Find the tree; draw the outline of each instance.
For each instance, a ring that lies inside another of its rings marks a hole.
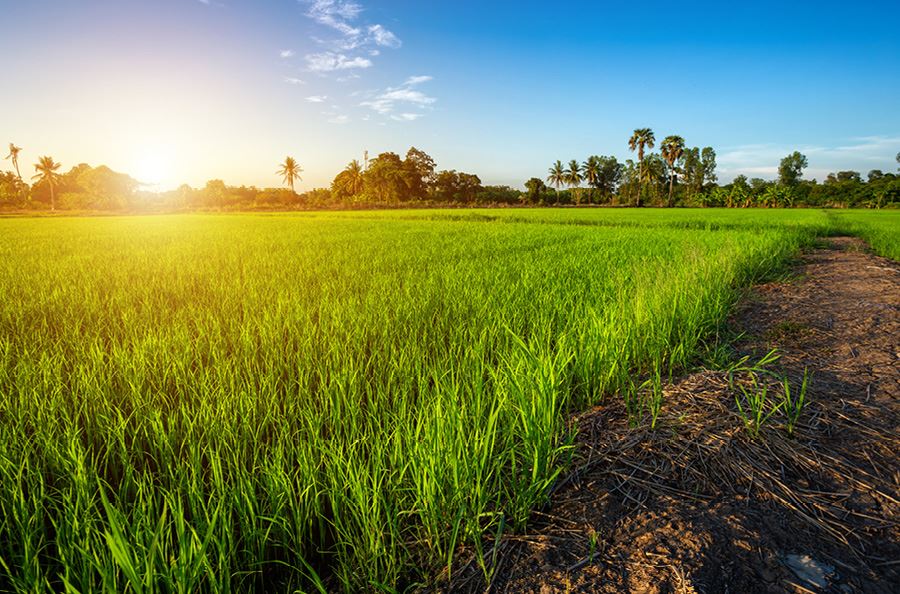
[[[335,199],[342,199],[356,196],[362,193],[364,188],[364,179],[362,167],[358,160],[353,160],[333,180],[331,189]]]
[[[547,178],[548,183],[556,188],[557,203],[559,203],[559,190],[562,185],[566,183],[566,172],[560,160],[557,160],[548,171],[549,174]]]
[[[574,159],[569,162],[567,169],[565,171],[565,183],[571,187],[569,188],[578,188],[582,182],[581,167],[578,161]],[[576,204],[580,202],[578,198],[578,194],[576,189]]]
[[[528,201],[532,203],[539,203],[541,200],[547,188],[543,181],[539,178],[534,177],[525,182],[525,186],[527,191],[525,195]]]
[[[77,174],[77,183],[80,188],[87,196],[89,200],[88,204],[92,207],[102,209],[111,209],[125,207],[138,186],[138,182],[126,174],[116,172],[104,165],[94,168],[86,166]]]
[[[639,183],[637,201],[636,206],[640,207],[642,205],[641,201],[642,181],[644,177],[643,170],[644,154],[645,148],[654,148],[655,138],[654,134],[650,128],[635,129],[633,134],[628,141],[629,149],[633,151],[637,150],[639,171],[638,175]]]
[[[601,163],[598,156],[590,156],[582,165],[582,179],[592,188],[596,188],[600,178],[601,172]]]
[[[704,187],[714,184],[717,180],[717,176],[715,173],[716,165],[716,153],[712,147],[704,147],[701,152],[701,158],[700,163],[702,180],[701,178],[701,185]]]
[[[55,162],[53,158],[48,156],[43,156],[39,158],[39,163],[35,164],[34,166],[37,173],[31,179],[37,180],[37,184],[45,183],[49,186],[51,195],[51,210],[55,211],[55,190],[61,175],[56,171],[61,167],[60,163]]]
[[[778,171],[779,173],[779,183],[786,186],[793,186],[797,185],[802,177],[803,170],[808,166],[808,159],[798,151],[795,152],[781,160]]]
[[[295,181],[302,181],[300,175],[303,170],[293,157],[288,156],[280,167],[276,173],[282,176],[285,184],[289,186],[293,193]]]
[[[16,171],[17,176],[21,182],[21,175],[19,170],[18,161],[18,156],[22,149],[21,147],[17,147],[14,143],[9,143],[9,153],[5,159],[11,160],[12,163]]]
[[[392,152],[385,152],[369,162],[369,166],[364,173],[364,186],[366,193],[377,198],[380,203],[397,203],[408,198],[410,189],[409,184],[411,178],[399,155]]]
[[[404,162],[404,167],[407,171],[409,177],[408,181],[410,198],[422,200],[426,198],[428,189],[434,184],[436,164],[433,158],[426,153],[412,146],[407,153]]]
[[[591,156],[586,163],[584,179],[593,187],[600,191],[601,195],[605,198],[610,198],[617,188],[622,178],[624,167],[614,156]],[[587,163],[593,163],[597,170],[596,175],[590,175],[594,178],[592,182],[588,177]]]
[[[661,150],[662,156],[668,165],[669,171],[669,190],[668,207],[674,206],[673,197],[673,193],[674,183],[677,176],[675,164],[681,157],[684,151],[685,142],[682,137],[675,135],[670,135],[665,138],[661,145]]]

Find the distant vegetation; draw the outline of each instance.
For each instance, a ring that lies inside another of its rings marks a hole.
[[[20,173],[21,148],[10,142],[7,158],[14,169],[0,173],[0,211],[63,210],[150,212],[201,210],[297,210],[461,206],[566,206],[577,205],[764,208],[806,207],[867,208],[896,207],[900,202],[900,175],[871,169],[865,178],[857,171],[832,172],[823,183],[802,178],[808,159],[797,151],[781,160],[778,178],[773,181],[739,175],[729,184],[719,185],[716,173],[716,151],[711,147],[689,147],[680,135],[665,136],[657,153],[655,133],[649,128],[636,129],[627,143],[638,159],[621,162],[614,156],[589,156],[584,160],[555,161],[544,178],[533,177],[524,182],[524,191],[507,186],[485,186],[476,174],[438,169],[433,157],[413,146],[404,157],[388,151],[362,163],[353,159],[334,179],[330,187],[298,193],[293,190],[303,170],[298,161],[289,155],[276,172],[283,180],[285,188],[258,188],[254,186],[229,186],[219,179],[209,180],[202,189],[184,185],[170,192],[146,191],[136,179],[103,166],[93,167],[82,163],[61,174],[61,165],[49,156],[40,157],[29,185]]]

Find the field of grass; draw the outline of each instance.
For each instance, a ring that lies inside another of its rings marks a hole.
[[[344,590],[403,590],[447,567],[461,543],[478,543],[483,533],[521,528],[565,465],[570,440],[565,413],[611,397],[625,397],[637,423],[650,415],[654,403],[637,399],[634,382],[688,366],[720,325],[742,288],[777,269],[815,236],[848,230],[861,235],[883,254],[898,257],[897,213],[800,211],[572,210],[408,211],[319,214],[0,219],[0,589],[19,592],[315,590],[319,579]]]

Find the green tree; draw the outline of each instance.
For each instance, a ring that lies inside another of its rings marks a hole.
[[[560,187],[566,183],[566,171],[560,160],[558,160],[549,168],[548,173],[547,182],[556,188],[557,203],[559,203],[559,193]]]
[[[426,153],[412,146],[407,153],[404,162],[404,167],[408,174],[408,178],[409,194],[410,198],[422,200],[426,198],[429,188],[434,184],[436,164],[433,158]]]
[[[18,156],[22,149],[22,148],[17,146],[13,143],[9,143],[9,153],[5,159],[10,160],[12,163],[16,171],[17,177],[21,180],[21,175],[19,170],[18,161]]]
[[[638,176],[639,183],[636,207],[642,206],[642,185],[644,177],[643,169],[644,161],[644,152],[646,148],[654,149],[655,143],[655,137],[653,131],[649,128],[635,129],[628,142],[629,149],[632,151],[637,151],[638,159],[638,167],[639,169]]]
[[[394,204],[407,199],[410,192],[410,176],[400,156],[392,152],[384,152],[372,160],[363,175],[365,192],[374,197],[382,204]]]
[[[331,189],[335,199],[342,199],[360,195],[364,189],[364,173],[361,165],[358,160],[353,160],[333,180]]]
[[[303,170],[293,157],[287,156],[284,162],[276,173],[282,176],[285,184],[290,187],[291,191],[295,193],[294,185],[296,181],[302,181],[300,175]]]
[[[668,166],[669,172],[669,184],[668,207],[674,206],[673,195],[674,184],[677,176],[676,163],[681,157],[684,151],[685,141],[681,136],[671,135],[665,138],[661,145],[661,153]]]
[[[528,202],[535,203],[539,203],[547,189],[544,181],[539,178],[534,177],[525,182],[526,192],[525,196]]]
[[[592,188],[597,188],[601,174],[601,168],[602,166],[598,156],[590,156],[582,165],[582,179]],[[593,201],[590,198],[589,201]]]
[[[577,205],[580,201],[578,190],[582,181],[581,166],[577,160],[573,159],[569,163],[565,171],[565,183],[571,188],[575,189],[576,203]]]
[[[808,159],[798,151],[796,151],[781,160],[778,171],[779,173],[779,183],[786,186],[794,186],[798,184],[802,177],[803,170],[808,166]]]
[[[51,210],[55,211],[55,190],[60,178],[60,174],[56,171],[61,167],[60,163],[55,162],[53,158],[48,156],[42,156],[34,166],[37,173],[31,178],[38,181],[36,185],[43,184],[49,186],[51,198]]]

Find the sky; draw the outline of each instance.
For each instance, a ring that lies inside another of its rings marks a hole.
[[[530,176],[543,177],[554,160],[584,159],[593,154],[631,158],[626,141],[636,127],[651,127],[659,140],[672,133],[683,136],[689,146],[714,146],[721,182],[740,174],[773,179],[780,158],[797,149],[809,157],[807,176],[822,179],[833,170],[896,171],[900,137],[900,1],[870,1],[602,2],[343,0],[0,0],[0,54],[5,63],[0,101],[0,146],[11,141],[24,148],[19,162],[34,163],[40,155],[51,155],[67,169],[79,163],[105,164],[161,190],[218,178],[231,185],[278,186],[277,166],[289,154],[305,169],[299,190],[326,186],[350,160],[416,146],[434,156],[439,168],[477,173],[484,183],[521,187]]]

